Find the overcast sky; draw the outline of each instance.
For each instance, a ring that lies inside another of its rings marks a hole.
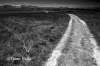
[[[20,3],[28,3],[29,4],[30,3],[35,5],[44,6],[62,6],[73,7],[71,8],[76,7],[100,7],[100,1],[98,0],[99,1],[95,0],[0,0],[1,5],[3,3],[17,3],[15,2]]]

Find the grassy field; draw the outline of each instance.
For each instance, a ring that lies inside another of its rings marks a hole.
[[[85,21],[88,26],[88,27],[93,34],[97,41],[99,46],[100,46],[99,41],[100,43],[100,36],[99,32],[100,33],[99,29],[100,27],[99,28],[100,23],[99,25],[100,16],[100,12],[92,11],[91,12],[87,10],[88,11],[81,11],[83,10],[77,11],[72,10],[74,11],[70,12],[67,12],[63,13],[63,16],[62,14],[58,15],[60,13],[54,14],[56,13],[45,13],[45,16],[44,13],[38,13],[40,14],[33,13],[35,14],[31,15],[29,13],[25,15],[25,13],[21,14],[19,14],[19,17],[16,11],[16,18],[14,15],[15,15],[14,13],[12,14],[9,13],[8,15],[6,12],[5,17],[6,15],[5,19],[4,16],[3,18],[4,14],[0,15],[0,24],[1,32],[4,32],[0,34],[2,34],[0,40],[2,39],[3,41],[8,35],[8,37],[7,41],[9,38],[9,34],[13,34],[12,33],[15,35],[14,33],[16,33],[18,36],[24,34],[29,36],[24,36],[26,37],[25,41],[29,39],[31,39],[31,37],[32,37],[32,41],[34,38],[36,39],[36,37],[34,37],[33,37],[29,34],[33,33],[32,34],[36,33],[37,34],[35,35],[40,34],[39,39],[40,40],[41,40],[41,43],[37,42],[38,43],[34,42],[34,44],[37,44],[32,46],[33,49],[33,46],[37,48],[38,51],[38,46],[36,46],[40,44],[40,46],[42,45],[43,47],[42,43],[42,41],[40,38],[42,37],[44,40],[47,36],[47,38],[50,38],[45,40],[45,41],[49,41],[53,43],[48,43],[50,47],[50,45],[54,45],[54,42],[53,42],[55,39],[56,38],[56,41],[58,37],[57,33],[63,34],[61,33],[65,32],[63,30],[67,28],[69,20],[69,17],[66,15],[64,14],[69,14],[71,13],[76,15]],[[51,30],[55,32],[56,33],[48,32],[48,33],[44,31],[49,31]],[[57,37],[52,37],[51,37],[53,33],[56,36],[57,36]],[[62,26],[60,28],[56,27],[56,25],[58,26]],[[12,15],[12,16],[8,18],[9,15]],[[45,56],[46,55],[44,52],[43,56]],[[44,45],[43,49],[46,46]],[[53,27],[51,26],[53,23]],[[33,55],[34,57],[34,53],[33,51]],[[49,48],[51,49],[52,46]],[[10,32],[10,33],[7,32],[11,31]],[[33,28],[30,27],[32,26]],[[36,41],[37,41],[37,40],[33,40]],[[37,26],[38,26],[37,28],[36,26]],[[8,28],[9,26],[9,30]],[[35,26],[36,28],[35,30]],[[43,45],[44,44],[45,44],[44,42]],[[56,42],[55,44],[57,44]],[[48,51],[50,51],[49,49]],[[40,55],[42,55],[41,53]],[[38,54],[37,56],[39,56]],[[44,57],[43,59],[45,59]],[[52,27],[49,27],[50,26]],[[6,29],[3,29],[4,28]],[[37,29],[38,28],[38,31]]]

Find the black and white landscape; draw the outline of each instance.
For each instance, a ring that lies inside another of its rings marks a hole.
[[[100,43],[100,33],[99,29],[100,23],[99,24],[100,18],[100,9],[99,7],[95,8],[77,8],[59,7],[47,7],[29,6],[23,5],[19,6],[5,5],[1,6],[0,7],[0,66],[44,66],[44,65],[46,62],[51,56],[51,54],[53,51],[57,46],[63,35],[68,27],[69,22],[70,20],[70,16],[67,14],[73,14],[79,17],[80,17],[80,19],[84,20],[88,27],[90,31],[93,35],[97,42],[97,46],[99,47],[100,46],[99,41]],[[89,64],[84,64],[87,66],[98,66],[94,63],[93,65],[90,65],[89,62],[93,62],[91,61],[95,59],[85,59],[88,63]],[[69,51],[70,46],[68,44],[67,48],[66,54],[68,50]],[[78,60],[75,60],[76,63],[78,63]],[[67,40],[70,42],[71,42],[71,40]],[[63,65],[58,65],[61,66]],[[69,65],[72,66],[74,65]],[[81,65],[76,65],[79,66]],[[82,58],[84,58],[83,56]]]

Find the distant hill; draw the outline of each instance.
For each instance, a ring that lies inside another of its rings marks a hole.
[[[0,14],[7,13],[28,13],[41,12],[46,12],[44,13],[53,12],[72,12],[75,11],[73,12],[83,11],[87,12],[88,11],[93,11],[100,12],[100,8],[75,8],[61,7],[41,7],[29,5],[1,5],[0,8]]]

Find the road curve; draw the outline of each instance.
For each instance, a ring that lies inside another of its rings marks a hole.
[[[88,49],[91,49],[92,47],[93,52],[91,52],[85,51],[85,53],[88,53],[85,55],[89,54],[93,54],[94,55],[90,55],[95,58],[97,65],[100,66],[100,53],[97,49],[97,47],[98,49],[97,44],[95,39],[89,30],[87,25],[86,25],[85,21],[84,21],[77,16],[73,14],[68,14],[70,17],[69,23],[68,27],[65,32],[58,44],[58,45],[54,50],[51,55],[51,56],[46,63],[45,66],[86,66],[81,64],[75,65],[72,58],[71,60],[69,57],[70,54],[74,53],[73,52],[71,53],[70,50],[73,50],[71,49],[67,52],[69,52],[69,54],[65,52],[67,51],[66,48],[67,44],[69,46],[68,44],[69,44],[72,45],[70,46],[74,48],[72,49],[77,49],[78,51],[79,52],[83,54],[84,54],[84,51],[84,50],[81,49],[81,39],[85,37],[86,41],[85,39],[84,44],[88,44],[89,45]],[[67,42],[69,42],[69,38],[71,37],[72,38],[71,41],[73,42],[69,43]],[[82,61],[81,63],[83,63]],[[76,48],[77,47],[79,48]]]

